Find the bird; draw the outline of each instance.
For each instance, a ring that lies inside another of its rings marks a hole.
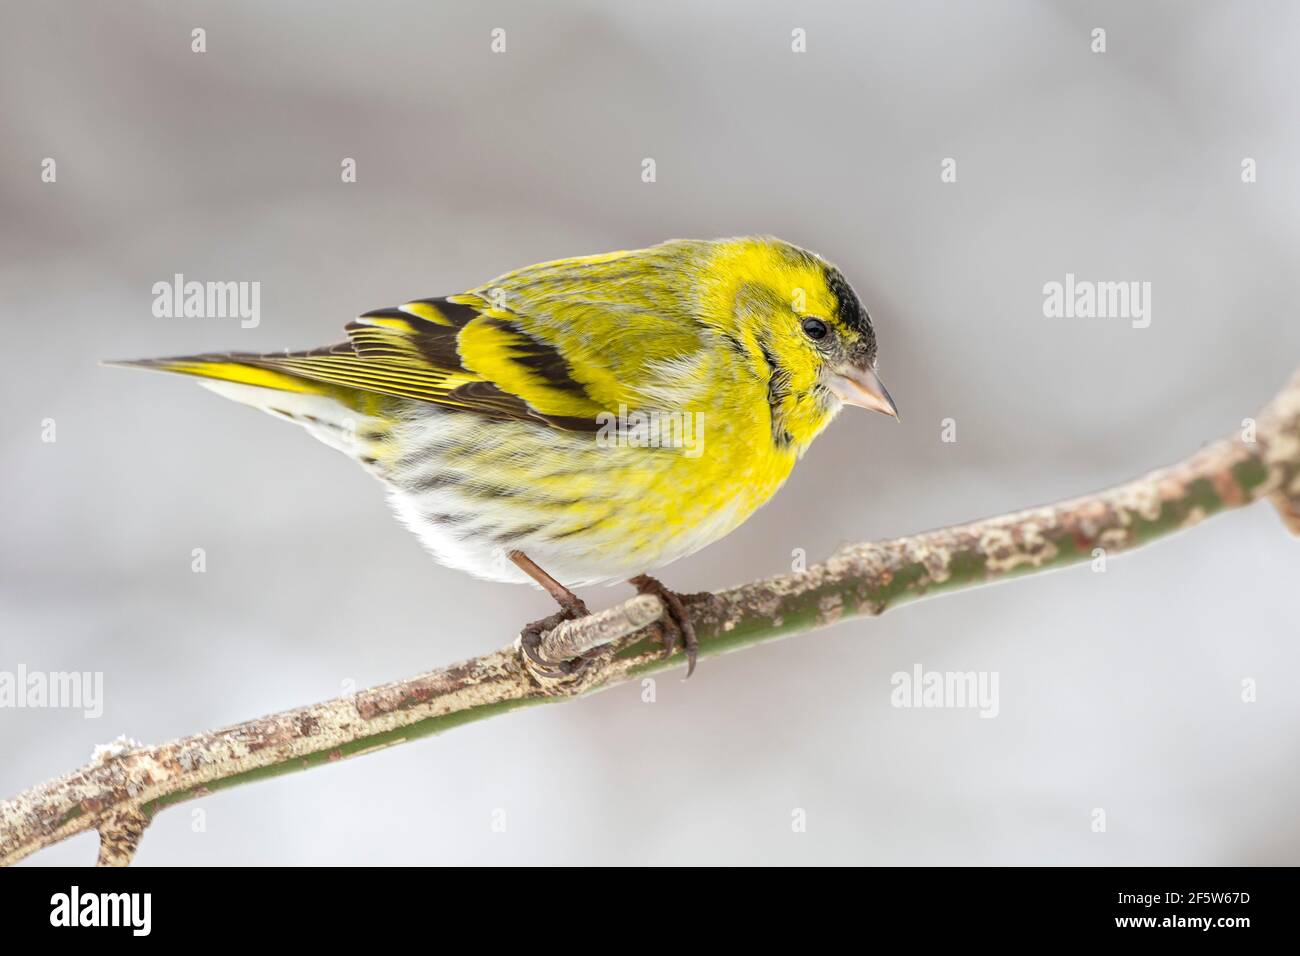
[[[768,235],[710,240],[671,240],[646,248],[553,260],[511,271],[467,291],[365,312],[344,326],[348,340],[331,346],[267,354],[234,352],[104,363],[194,376],[213,392],[296,424],[354,459],[383,482],[395,513],[440,564],[492,581],[535,583],[556,598],[560,611],[525,628],[525,646],[536,663],[539,636],[556,623],[588,613],[572,589],[624,580],[666,601],[666,653],[683,645],[691,675],[699,643],[681,597],[648,574],[725,537],[773,497],[813,441],[847,404],[898,418],[897,407],[879,377],[874,322],[841,271],[818,254]]]

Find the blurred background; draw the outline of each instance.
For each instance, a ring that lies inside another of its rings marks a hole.
[[[843,267],[876,320],[884,372],[904,421],[847,413],[818,441],[783,491],[735,534],[661,575],[682,590],[712,589],[789,570],[795,548],[818,560],[845,542],[904,534],[1087,492],[1180,458],[1254,414],[1299,364],[1300,127],[1295,124],[1300,7],[1286,3],[399,3],[7,3],[0,17],[0,313],[7,361],[0,382],[0,669],[103,671],[104,713],[0,708],[0,797],[72,770],[118,733],[154,743],[413,674],[506,644],[521,623],[550,612],[541,592],[477,581],[435,565],[388,514],[379,484],[303,432],[177,379],[96,367],[97,359],[311,346],[332,342],[356,313],[415,297],[448,294],[533,261],[685,238],[768,232],[817,250]],[[689,684],[663,674],[652,705],[630,684],[578,702],[510,714],[362,758],[222,793],[161,813],[142,842],[138,864],[472,863],[1289,864],[1300,863],[1297,542],[1259,505],[1127,557],[951,596],[703,663]],[[1043,317],[1043,285],[1065,277],[1152,282],[1152,323]],[[890,707],[891,674],[924,669],[999,673],[1000,715]],[[261,320],[155,318],[151,286],[178,273],[195,280],[261,282]],[[91,861],[96,838],[88,834],[29,858],[32,865]],[[600,606],[628,596],[618,587],[585,595]],[[952,157],[958,181],[941,183],[940,162]],[[1245,157],[1257,161],[1258,182],[1241,182]],[[43,159],[56,159],[57,182],[41,182]],[[357,182],[341,182],[343,159],[356,159]],[[193,28],[206,30],[206,53],[191,52]],[[1092,53],[1094,27],[1106,29],[1106,53]],[[1241,702],[1244,679],[1257,681],[1258,701]],[[642,159],[655,159],[657,182],[642,182]],[[205,549],[206,573],[192,572],[192,549]]]

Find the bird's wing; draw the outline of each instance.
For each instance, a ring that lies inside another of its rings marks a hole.
[[[114,363],[163,370],[287,391],[328,392],[335,397],[356,393],[396,397],[505,418],[522,419],[574,431],[594,431],[599,427],[595,417],[604,411],[617,412],[620,401],[626,404],[636,383],[623,384],[615,370],[600,366],[585,354],[577,373],[564,353],[564,342],[547,343],[538,332],[529,332],[520,316],[494,306],[474,292],[446,298],[423,299],[369,312],[346,326],[348,342],[307,351],[265,354],[231,353]]]

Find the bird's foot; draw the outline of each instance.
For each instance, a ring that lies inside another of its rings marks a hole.
[[[688,664],[686,678],[690,677],[695,670],[699,647],[698,637],[680,595],[669,589],[658,580],[646,574],[629,579],[629,583],[641,594],[652,594],[660,598],[665,606],[666,614],[658,625],[661,632],[666,654],[670,657],[679,644],[684,648]]]
[[[548,678],[561,679],[577,674],[590,662],[590,657],[582,656],[569,660],[553,662],[544,658],[540,652],[543,635],[562,622],[588,616],[590,612],[582,600],[548,574],[522,552],[513,550],[507,556],[553,597],[560,606],[560,610],[549,616],[525,625],[520,634],[520,647],[525,656],[538,673]]]
[[[520,648],[533,668],[543,676],[557,680],[573,676],[581,671],[592,660],[588,655],[558,662],[550,661],[543,657],[540,650],[543,636],[562,622],[588,616],[589,612],[581,601],[575,598],[577,607],[564,607],[551,615],[525,625],[520,634]]]

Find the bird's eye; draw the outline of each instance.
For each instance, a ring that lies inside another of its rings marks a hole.
[[[807,336],[814,340],[821,340],[827,335],[829,330],[827,324],[820,319],[812,317],[807,317],[802,320],[802,329]]]

